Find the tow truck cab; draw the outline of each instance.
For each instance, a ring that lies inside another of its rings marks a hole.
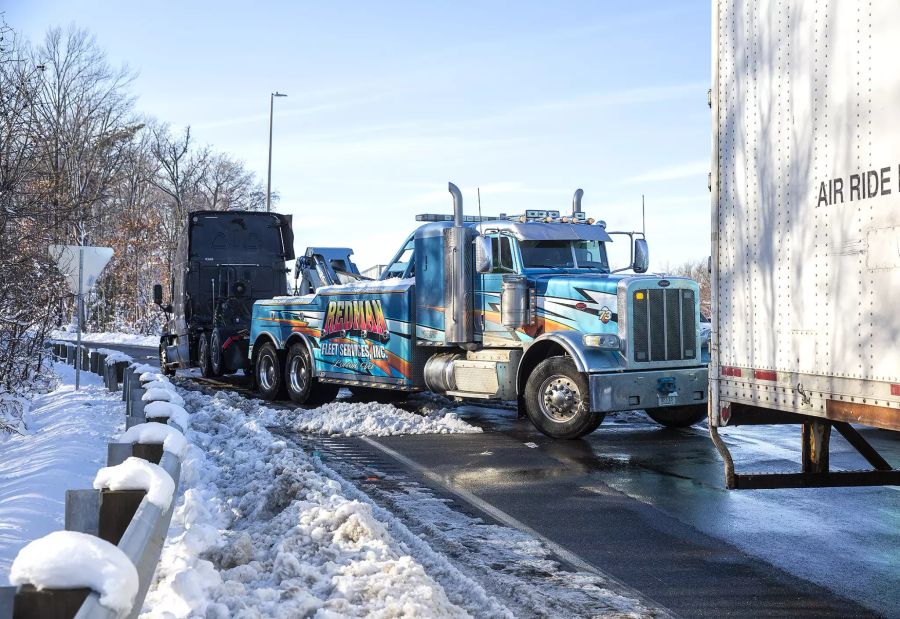
[[[604,223],[588,219],[580,209],[581,191],[577,192],[571,217],[552,211],[530,211],[515,217],[464,217],[460,192],[451,184],[455,215],[424,215],[416,218],[424,223],[409,236],[377,281],[322,287],[312,294],[285,301],[260,301],[255,305],[251,336],[255,364],[258,346],[266,345],[286,355],[286,366],[264,371],[284,373],[282,385],[295,400],[303,394],[291,392],[291,382],[305,362],[312,381],[304,393],[323,392],[326,399],[335,386],[376,387],[395,392],[427,390],[460,399],[517,401],[541,432],[568,439],[594,431],[608,411],[642,409],[665,425],[687,425],[706,415],[706,357],[699,327],[699,288],[689,279],[611,273],[605,245],[613,240]],[[647,270],[647,245],[640,233],[626,233],[633,246],[630,269]]]

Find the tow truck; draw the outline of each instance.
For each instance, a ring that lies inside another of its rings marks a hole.
[[[700,332],[699,284],[687,278],[646,275],[650,255],[643,232],[608,233],[605,223],[588,218],[581,208],[582,189],[575,192],[571,215],[532,209],[519,216],[464,216],[461,191],[450,182],[454,213],[418,215],[421,225],[410,234],[377,281],[360,279],[349,249],[312,248],[298,259],[296,277],[301,283],[296,295],[255,301],[253,307],[249,340],[250,367],[257,391],[267,400],[287,396],[298,404],[317,404],[333,400],[341,387],[390,399],[426,390],[459,400],[514,402],[540,431],[554,438],[578,438],[596,430],[608,412],[641,409],[661,425],[678,427],[693,424],[706,416],[708,351]],[[629,242],[630,265],[613,272],[608,263],[607,246],[617,234]]]

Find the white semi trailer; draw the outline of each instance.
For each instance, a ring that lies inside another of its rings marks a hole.
[[[900,484],[900,471],[894,470],[850,424],[900,431],[900,70],[900,3],[895,0],[713,0],[712,5],[712,192],[712,287],[713,333],[710,369],[710,433],[726,463],[726,485],[730,488],[752,488]],[[717,432],[723,425],[789,423],[802,424],[800,473],[736,474],[730,453]],[[828,461],[830,430],[838,431],[870,462],[870,471],[830,471]]]

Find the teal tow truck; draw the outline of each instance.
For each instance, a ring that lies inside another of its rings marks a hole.
[[[297,277],[308,283],[295,295],[254,302],[250,332],[250,368],[258,392],[267,400],[288,396],[299,404],[318,404],[335,398],[340,386],[379,399],[401,398],[413,392],[430,391],[460,400],[515,402],[541,432],[556,438],[576,438],[596,430],[607,412],[640,409],[665,426],[687,426],[707,416],[707,343],[700,332],[699,284],[689,279],[644,274],[648,267],[648,247],[642,232],[609,233],[604,222],[587,218],[581,207],[582,190],[576,191],[571,216],[554,211],[529,211],[519,216],[465,217],[460,190],[450,183],[454,215],[419,215],[420,226],[409,236],[377,281],[360,279],[349,249],[312,250],[298,260]],[[630,274],[611,271],[606,248],[616,234],[630,244]]]

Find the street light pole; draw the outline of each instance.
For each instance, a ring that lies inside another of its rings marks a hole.
[[[270,212],[271,208],[271,178],[272,156],[272,143],[273,117],[274,97],[286,97],[287,95],[276,91],[270,95],[269,141],[268,162],[267,188],[266,197],[266,212]]]

